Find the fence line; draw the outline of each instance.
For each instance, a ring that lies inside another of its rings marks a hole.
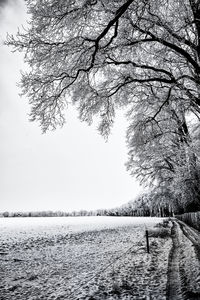
[[[190,226],[200,231],[200,212],[193,212],[189,213],[185,213],[181,215],[176,215],[175,217],[180,220],[184,222]]]

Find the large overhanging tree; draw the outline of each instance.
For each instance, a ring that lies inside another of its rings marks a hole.
[[[23,74],[21,82],[23,93],[28,96],[31,107],[31,120],[39,121],[43,131],[55,128],[59,125],[63,125],[65,118],[65,109],[69,102],[73,102],[79,111],[81,120],[91,123],[95,115],[99,120],[99,129],[102,135],[107,136],[113,123],[116,109],[120,107],[128,108],[131,121],[128,133],[128,141],[132,158],[132,150],[141,158],[141,147],[133,145],[133,141],[137,141],[137,136],[143,125],[151,145],[150,150],[153,151],[151,158],[143,156],[143,163],[137,166],[137,173],[143,174],[145,163],[154,176],[161,178],[161,170],[169,169],[166,176],[167,180],[172,177],[181,159],[188,161],[194,155],[192,167],[196,158],[194,151],[188,157],[188,151],[182,151],[190,144],[191,140],[186,119],[186,114],[193,113],[199,118],[200,104],[200,0],[129,0],[125,1],[111,0],[27,0],[28,13],[32,16],[28,28],[18,33],[16,37],[9,36],[7,43],[11,45],[16,49],[25,53],[25,60],[30,68],[28,73]],[[154,136],[160,136],[157,149],[152,147]],[[135,164],[129,161],[129,168],[134,170]],[[172,156],[174,143],[178,143]],[[167,143],[165,150],[162,143]],[[170,126],[170,117],[173,123]]]

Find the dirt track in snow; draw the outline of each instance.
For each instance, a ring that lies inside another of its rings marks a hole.
[[[173,221],[172,234],[172,241],[173,245],[169,255],[168,270],[168,278],[167,291],[166,300],[200,300],[200,233],[188,226],[184,223],[180,221]]]
[[[66,233],[67,227],[53,230],[48,233],[34,230],[27,233],[21,229],[18,235],[5,232],[5,237],[0,244],[0,300],[17,300],[62,299],[66,300],[85,299],[103,300],[107,299],[152,300],[200,300],[200,233],[181,222],[173,219],[172,237],[162,238],[150,237],[150,254],[147,255],[144,232],[145,228],[142,224],[131,225],[109,229],[104,229],[80,232]],[[132,248],[129,252],[100,275],[94,277],[90,283],[76,291],[78,284],[87,281],[89,277],[99,272],[116,257],[131,246]],[[150,223],[148,227],[152,227],[157,223],[148,218]]]

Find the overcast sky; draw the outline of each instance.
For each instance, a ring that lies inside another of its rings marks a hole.
[[[22,55],[15,53],[11,53],[11,49],[3,45],[2,41],[6,36],[7,32],[14,33],[27,18],[22,0],[14,0],[4,1],[0,0],[0,129],[0,159],[1,163],[0,174],[0,211],[33,210],[63,210],[67,211],[83,209],[109,208],[121,205],[134,198],[139,192],[139,186],[126,170],[124,164],[127,158],[127,151],[125,143],[125,130],[127,125],[121,112],[117,118],[113,132],[107,144],[97,131],[95,125],[89,127],[77,119],[77,114],[72,108],[67,111],[67,123],[63,128],[46,134],[42,134],[38,124],[29,122],[28,117],[29,108],[27,99],[18,97],[20,91],[16,84],[20,77],[20,69],[24,68]]]

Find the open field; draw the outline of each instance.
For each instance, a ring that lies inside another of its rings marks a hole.
[[[160,239],[150,238],[150,254],[146,254],[146,245],[144,233],[146,227],[150,229],[161,220],[157,218],[105,217],[76,217],[74,218],[20,218],[0,219],[1,232],[0,251],[1,266],[0,273],[1,280],[0,287],[1,300],[54,299],[151,299],[165,299],[167,280],[167,264],[169,251],[171,247],[171,238]]]
[[[71,300],[75,299],[102,300],[106,299],[161,300],[189,300],[200,299],[200,232],[173,218],[166,226],[161,225],[163,220],[156,218],[110,217],[80,217],[70,218],[8,218],[0,219],[0,227],[1,231],[0,244],[0,300],[19,300],[60,299]],[[150,238],[150,254],[146,252],[145,228],[149,228]]]

